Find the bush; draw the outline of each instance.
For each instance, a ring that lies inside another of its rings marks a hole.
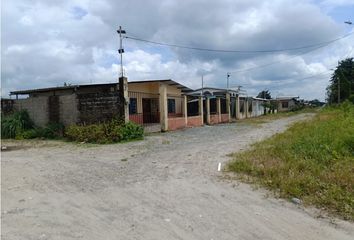
[[[144,131],[143,127],[132,122],[128,122],[121,127],[120,131],[122,135],[122,140],[127,140],[140,139],[143,137]]]
[[[38,131],[38,137],[49,139],[57,139],[63,137],[64,129],[64,125],[59,123],[50,123],[44,128],[39,128]]]
[[[37,138],[54,139],[58,139],[62,137],[63,137],[64,127],[62,124],[58,123],[51,123],[46,126],[47,127],[41,128],[43,127],[37,127],[33,129],[30,129],[25,131],[21,134],[16,137],[19,139],[30,139]]]
[[[77,125],[73,125],[68,127],[65,132],[65,136],[71,141],[84,142],[104,144],[137,139],[141,139],[143,136],[143,128],[135,123],[130,122],[125,124],[120,121],[113,120],[107,123],[94,124],[83,126]]]
[[[22,110],[6,117],[2,118],[1,123],[1,137],[4,138],[15,138],[19,136],[25,131],[34,128],[34,125],[28,114],[27,110]]]

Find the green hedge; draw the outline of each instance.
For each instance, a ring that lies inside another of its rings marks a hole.
[[[143,127],[132,122],[124,123],[116,120],[112,120],[112,121],[105,123],[86,125],[73,125],[68,127],[65,131],[65,137],[72,141],[83,142],[104,144],[105,143],[112,143],[137,139],[142,139],[144,132]]]

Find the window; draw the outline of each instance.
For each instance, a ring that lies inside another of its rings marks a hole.
[[[136,114],[137,112],[137,99],[135,98],[130,98],[129,107],[129,114]]]
[[[221,104],[221,114],[226,114],[227,112],[227,108],[228,108],[227,104],[226,99],[221,98],[220,100]]]
[[[175,111],[175,99],[168,99],[168,113],[175,113],[176,109]]]
[[[282,102],[282,108],[288,108],[288,102],[286,101],[287,102]]]
[[[217,112],[217,105],[216,98],[211,98],[210,101],[209,105],[210,107],[210,113],[212,114],[216,114]]]

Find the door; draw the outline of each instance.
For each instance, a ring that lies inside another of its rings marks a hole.
[[[159,115],[158,107],[159,107],[157,98],[144,98],[142,99],[143,115],[143,122],[146,123],[159,123],[160,116]]]
[[[150,123],[151,121],[151,99],[144,98],[142,99],[143,115],[143,122],[146,123]]]

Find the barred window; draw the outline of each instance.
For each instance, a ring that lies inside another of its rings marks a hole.
[[[129,107],[129,114],[136,114],[137,112],[137,98],[130,98]]]
[[[168,113],[174,113],[176,112],[175,99],[168,99]]]

